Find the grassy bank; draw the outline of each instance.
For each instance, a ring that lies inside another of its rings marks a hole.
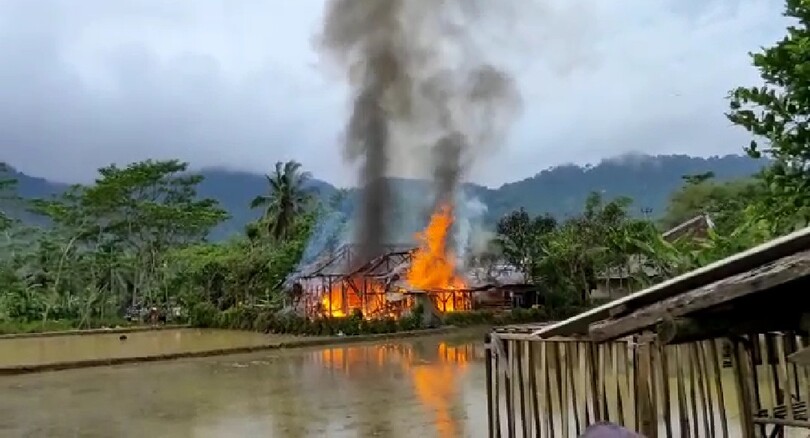
[[[171,324],[167,325],[160,325],[156,326],[148,325],[136,325],[96,328],[90,329],[80,329],[58,330],[18,333],[0,334],[0,340],[9,339],[32,338],[39,338],[65,336],[79,336],[99,334],[121,334],[145,331],[166,330],[174,330],[178,329],[189,328],[189,326],[184,324]]]
[[[0,320],[0,335],[25,334],[30,334],[56,332],[65,332],[81,330],[101,329],[107,327],[135,327],[139,324],[129,322],[122,318],[110,318],[112,319],[96,320],[88,322],[83,322],[76,320],[50,320],[46,321],[4,320]]]
[[[307,336],[352,336],[404,332],[448,326],[459,327],[488,326],[553,321],[563,319],[585,310],[585,308],[572,306],[551,311],[541,307],[533,309],[515,309],[509,312],[474,311],[448,313],[441,320],[427,326],[423,322],[418,309],[411,315],[400,319],[387,318],[370,320],[364,319],[360,313],[345,317],[338,317],[318,319],[308,319],[297,315],[272,312],[246,307],[235,307],[222,312],[207,303],[201,303],[193,308],[189,316],[191,327],[248,330],[270,333],[287,334]]]
[[[200,351],[179,352],[149,355],[78,360],[74,361],[64,361],[36,364],[27,364],[4,366],[0,366],[0,376],[16,375],[73,369],[175,360],[180,359],[199,358],[228,355],[252,353],[271,350],[326,346],[332,346],[397,339],[411,338],[457,332],[458,328],[449,326],[433,329],[406,331],[383,334],[371,334],[337,337],[305,337],[274,341],[261,345],[233,347]]]

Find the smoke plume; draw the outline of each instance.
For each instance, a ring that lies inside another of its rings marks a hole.
[[[350,162],[361,161],[360,182],[363,192],[359,213],[356,240],[365,251],[365,257],[372,257],[392,234],[389,224],[392,194],[387,177],[408,164],[427,170],[432,178],[436,204],[453,204],[460,184],[474,160],[496,149],[520,108],[520,97],[512,77],[488,58],[476,40],[487,33],[485,28],[499,12],[501,2],[464,0],[330,0],[327,5],[320,43],[321,51],[346,74],[352,94],[351,116],[345,129],[345,156]]]

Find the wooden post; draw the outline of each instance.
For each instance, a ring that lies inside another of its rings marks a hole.
[[[507,418],[507,433],[509,438],[516,438],[516,431],[514,403],[514,377],[512,374],[514,370],[514,355],[511,350],[510,352],[513,341],[509,340],[506,340],[504,349],[505,359],[505,364],[507,371],[505,378],[505,387]]]
[[[517,392],[519,399],[520,416],[521,424],[522,436],[526,437],[530,436],[530,429],[531,419],[527,414],[526,395],[525,391],[526,385],[523,372],[524,368],[523,360],[522,341],[512,341],[514,346],[513,354],[517,370],[517,381],[518,385]]]
[[[542,434],[542,427],[540,415],[540,404],[538,396],[539,391],[537,381],[535,355],[536,355],[535,346],[536,342],[531,342],[527,342],[527,347],[529,374],[529,385],[531,397],[532,413],[532,417],[534,421],[534,428],[538,437]]]
[[[716,340],[710,340],[708,345],[711,358],[714,381],[717,394],[718,407],[718,411],[720,415],[720,421],[722,436],[724,438],[728,438],[729,434],[725,405],[725,396],[723,392],[721,363],[723,359],[722,353],[723,349],[722,348],[718,349],[716,345],[722,341]]]
[[[488,422],[488,438],[496,438],[494,421],[495,417],[495,411],[498,407],[497,398],[493,404],[493,395],[492,375],[492,359],[493,359],[490,334],[485,334],[485,355],[486,383]]]
[[[749,386],[749,378],[750,370],[748,358],[741,340],[735,339],[732,343],[732,359],[739,406],[740,424],[742,434],[742,438],[755,438],[755,432],[753,420],[753,413],[751,395],[751,389]]]
[[[540,359],[541,369],[543,377],[543,391],[545,398],[544,402],[546,407],[546,429],[549,437],[554,437],[555,431],[553,412],[553,407],[551,390],[550,361],[550,347],[554,345],[548,341],[542,341],[541,344]]]
[[[637,409],[639,421],[639,432],[647,438],[657,438],[657,415],[653,410],[653,403],[650,391],[650,385],[653,374],[650,368],[651,350],[650,340],[643,336],[639,341],[637,366],[638,372],[636,377],[637,387]]]

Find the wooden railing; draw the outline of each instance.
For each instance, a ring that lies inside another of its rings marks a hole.
[[[735,376],[730,367],[724,367],[724,352],[729,349],[725,342],[711,341],[680,345],[664,346],[657,344],[653,337],[638,336],[601,344],[578,338],[534,338],[528,334],[496,332],[489,335],[487,346],[487,380],[489,437],[571,437],[580,435],[592,423],[611,422],[639,432],[648,437],[735,437],[741,435],[740,425],[734,420],[739,412]]]
[[[501,330],[488,335],[486,356],[489,437],[567,437],[580,435],[591,423],[610,422],[621,425],[649,437],[731,437],[784,436],[786,428],[810,429],[807,401],[810,397],[810,367],[796,364],[788,360],[791,354],[810,345],[808,338],[789,333],[770,333],[724,340],[716,340],[674,345],[660,345],[654,336],[637,336],[606,343],[595,343],[583,338],[557,337],[542,339],[524,333]]]
[[[780,436],[785,428],[810,428],[810,422],[808,418],[807,401],[810,394],[810,370],[807,366],[797,365],[787,359],[791,354],[808,346],[808,338],[793,334],[780,332],[738,338],[733,341],[733,349],[738,365],[739,389],[749,395],[744,399],[745,403],[741,408],[751,420],[746,426],[749,436]]]

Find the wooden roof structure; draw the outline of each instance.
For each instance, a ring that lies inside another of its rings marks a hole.
[[[557,336],[587,336],[598,343],[655,328],[661,341],[676,343],[747,333],[759,333],[776,330],[807,330],[810,326],[810,300],[805,300],[804,296],[810,284],[810,227],[808,227],[666,281],[559,322],[533,330],[532,336],[542,338]]]

